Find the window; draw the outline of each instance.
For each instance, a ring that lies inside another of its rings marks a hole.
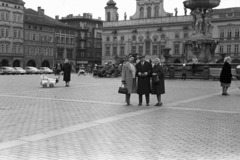
[[[232,35],[231,29],[228,29],[228,33],[227,38],[230,39],[231,39]]]
[[[153,55],[157,55],[157,45],[153,45]]]
[[[14,38],[17,38],[17,30],[14,30]]]
[[[188,38],[188,33],[186,31],[184,34],[184,38]]]
[[[9,44],[6,44],[6,53],[9,53]]]
[[[147,10],[147,18],[151,18],[151,11],[152,11],[151,7],[148,7]]]
[[[22,48],[20,44],[18,47],[18,53],[21,54],[22,52]]]
[[[162,40],[166,39],[165,38],[165,34],[162,34],[161,37]]]
[[[121,41],[124,41],[124,36],[121,36]]]
[[[132,37],[132,41],[136,41],[136,35],[133,35]]]
[[[21,30],[18,30],[18,37],[20,40],[21,36]]]
[[[144,18],[144,8],[142,6],[140,9],[140,18]]]
[[[175,33],[175,38],[179,39],[177,38],[179,38],[179,33]]]
[[[36,35],[37,34],[33,33],[33,38],[34,42],[36,39]]]
[[[162,55],[164,54],[163,50],[165,47],[165,45],[161,45],[160,52],[161,56]]]
[[[2,53],[6,52],[5,51],[5,46],[6,45],[2,44]]]
[[[6,21],[9,21],[9,14],[10,13],[6,12]]]
[[[101,43],[97,43],[97,48],[101,48]]]
[[[9,37],[9,29],[7,27],[6,32],[6,37]]]
[[[132,47],[132,53],[136,53],[136,46],[134,44]]]
[[[108,44],[106,47],[106,56],[110,56],[110,46]]]
[[[87,42],[87,47],[91,47],[91,42]]]
[[[224,52],[224,48],[223,45],[220,45],[220,51],[218,52],[223,53]]]
[[[159,7],[157,6],[155,6],[154,11],[154,17],[158,17],[159,15]]]
[[[117,41],[117,37],[115,35],[113,38],[113,41]]]
[[[110,41],[110,37],[106,37],[106,41]]]
[[[231,53],[231,45],[227,45],[227,53]]]
[[[117,46],[115,44],[113,47],[113,56],[116,56],[117,54]]]
[[[27,50],[27,54],[30,55],[30,47],[28,45]]]
[[[41,41],[42,37],[42,35],[40,33],[38,36],[38,40]]]
[[[18,15],[18,21],[20,24],[21,20],[21,15]]]
[[[90,57],[90,52],[87,52],[87,57]]]
[[[71,38],[71,42],[70,42],[72,46],[73,44],[73,38]]]
[[[63,37],[61,37],[61,43],[64,44],[65,44],[65,38]]]
[[[124,50],[125,50],[125,46],[123,44],[120,48],[120,56],[124,56],[125,55]]]
[[[143,55],[143,46],[141,44],[138,49],[140,50],[138,50],[139,54],[139,55]]]
[[[95,38],[101,38],[101,33],[97,33],[97,37]]]
[[[235,39],[239,39],[239,29],[236,29],[235,32]]]
[[[49,55],[52,56],[53,56],[53,48],[50,48],[49,51]],[[69,57],[69,59],[70,59],[70,58]]]
[[[146,42],[146,55],[150,55],[150,42]]]
[[[1,36],[4,37],[4,35],[5,29],[3,28],[1,28]]]
[[[13,14],[13,22],[17,22],[17,15],[15,14]]]
[[[4,12],[1,12],[1,20],[5,20]]]
[[[110,22],[111,20],[111,13],[109,11],[107,14],[107,21]]]
[[[66,44],[69,45],[69,38],[66,38]]]
[[[17,46],[15,45],[13,45],[13,53],[17,53],[16,50]]]
[[[60,37],[56,37],[56,40],[59,45],[60,43]]]
[[[67,53],[67,57],[68,59],[72,59],[72,50],[68,50]]]
[[[234,48],[234,52],[237,53],[239,52],[239,45],[237,43]]]
[[[174,54],[179,54],[179,52],[180,44],[176,43],[178,44],[174,44]]]
[[[87,35],[88,38],[92,37],[91,36],[91,32],[88,32]]]
[[[224,39],[224,31],[225,30],[221,29],[220,34],[220,39]]]

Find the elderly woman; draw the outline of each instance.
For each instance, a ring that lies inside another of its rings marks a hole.
[[[134,57],[131,55],[128,56],[128,61],[123,65],[122,70],[122,82],[125,87],[126,89],[127,87],[128,93],[126,95],[126,101],[127,105],[131,105],[130,101],[131,93],[135,93],[137,92],[136,81],[136,68],[134,64]]]
[[[154,106],[162,106],[161,97],[161,95],[165,93],[165,88],[164,77],[164,73],[163,68],[160,64],[160,60],[161,59],[157,58],[154,60],[154,64],[152,72],[152,94],[156,95],[157,97],[157,99],[158,103]]]
[[[63,67],[63,73],[64,73],[63,77],[63,81],[65,81],[66,85],[64,86],[69,87],[69,83],[71,79],[71,64],[70,64],[68,59],[65,59],[65,61]]]
[[[222,88],[222,95],[230,95],[227,92],[227,90],[230,86],[232,77],[231,68],[231,58],[229,57],[225,57],[224,62],[224,66],[223,64],[222,70],[220,76],[220,80]]]

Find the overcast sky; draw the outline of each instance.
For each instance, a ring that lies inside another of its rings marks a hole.
[[[64,17],[69,14],[78,15],[78,14],[83,15],[83,13],[92,13],[94,18],[98,19],[96,18],[101,17],[103,21],[104,19],[105,21],[105,12],[104,8],[109,0],[24,0],[26,9],[27,8],[31,8],[37,11],[37,7],[40,6],[44,9],[45,9],[45,14],[51,17],[55,18],[55,15],[59,15],[61,17],[59,18]],[[124,18],[124,13],[125,11],[127,13],[127,17],[134,15],[136,11],[136,0],[114,0],[117,4],[119,16],[119,20],[123,20]],[[182,15],[184,14],[183,3],[184,0],[164,0],[164,8],[166,12],[174,13],[174,8],[178,7],[178,15]],[[239,0],[221,0],[221,4],[218,8],[240,7],[240,3]]]

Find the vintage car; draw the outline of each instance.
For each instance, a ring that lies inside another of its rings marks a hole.
[[[39,70],[35,67],[26,67],[25,70],[26,70],[26,74],[41,74],[40,70]]]
[[[13,67],[4,66],[0,68],[2,76],[3,75],[8,75],[13,74],[11,75],[19,74],[21,73],[13,68]]]
[[[52,74],[53,72],[54,71],[47,67],[42,67],[38,70],[40,70],[41,74]]]
[[[23,74],[21,75],[26,74],[26,72],[23,68],[19,67],[14,67],[15,70],[19,71],[19,74]]]

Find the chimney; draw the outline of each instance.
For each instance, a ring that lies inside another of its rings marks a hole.
[[[44,9],[41,9],[41,12],[44,16]]]
[[[57,20],[59,20],[59,15],[56,15],[55,18]]]

